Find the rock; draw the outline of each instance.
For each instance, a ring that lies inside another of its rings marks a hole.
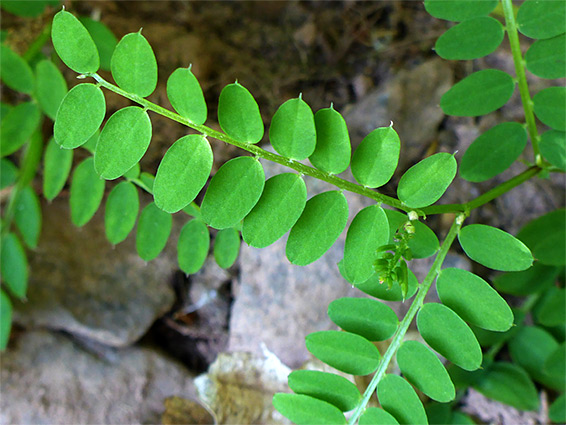
[[[0,400],[0,424],[7,424],[100,424],[159,423],[164,409],[164,398],[174,395],[195,399],[196,393],[192,380],[193,376],[179,364],[156,351],[147,348],[133,347],[117,350],[114,361],[102,360],[79,348],[68,338],[61,334],[44,331],[32,331],[21,335],[12,346],[1,357],[2,396]]]
[[[28,327],[42,327],[66,331],[111,346],[126,346],[139,339],[157,318],[170,309],[174,301],[174,293],[170,281],[176,268],[176,246],[170,241],[170,250],[163,253],[156,259],[146,264],[138,255],[135,248],[135,231],[123,242],[113,248],[105,238],[103,208],[102,206],[90,222],[80,229],[72,225],[69,214],[68,200],[59,197],[53,203],[42,205],[43,228],[39,246],[30,256],[30,278],[27,302],[15,304],[15,322]],[[174,228],[172,235],[179,234]]]

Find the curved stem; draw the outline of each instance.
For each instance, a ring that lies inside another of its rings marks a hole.
[[[378,384],[385,374],[391,360],[401,344],[406,333],[412,321],[422,306],[424,302],[425,297],[438,274],[446,256],[467,215],[462,213],[457,216],[452,225],[438,253],[432,266],[419,289],[419,290],[408,311],[399,325],[387,350],[381,359],[377,370],[370,383],[366,389],[362,398],[349,420],[350,425],[355,424],[359,417],[363,412],[371,396],[375,391]]]

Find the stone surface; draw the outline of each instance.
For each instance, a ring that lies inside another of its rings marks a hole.
[[[39,247],[30,256],[30,278],[27,302],[15,304],[15,322],[28,327],[43,327],[62,330],[112,346],[126,346],[139,339],[157,318],[170,309],[174,301],[174,292],[171,286],[171,279],[176,268],[176,248],[173,240],[169,241],[169,250],[163,253],[156,259],[146,264],[138,255],[135,248],[135,229],[127,239],[113,248],[105,238],[103,208],[102,206],[91,221],[81,228],[73,226],[70,219],[68,200],[61,196],[51,203],[42,205],[43,227]],[[174,229],[175,240],[179,231]]]
[[[146,348],[133,347],[117,350],[112,359],[101,359],[83,350],[62,334],[45,331],[32,331],[21,335],[1,358],[2,397],[0,397],[0,424],[112,424],[159,423],[164,409],[164,398],[174,395],[195,399],[196,393],[192,380],[193,376],[179,364],[156,351]]]

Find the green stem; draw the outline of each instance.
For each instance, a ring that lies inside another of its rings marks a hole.
[[[448,252],[466,217],[466,214],[459,214],[454,221],[436,257],[432,266],[419,289],[419,290],[408,311],[398,327],[388,348],[381,359],[377,370],[366,390],[361,400],[357,406],[349,420],[350,425],[355,424],[359,417],[363,412],[371,396],[375,391],[378,384],[385,374],[391,360],[399,347],[403,341],[405,335],[412,321],[422,306],[427,293],[438,274]]]
[[[513,7],[512,0],[502,0],[502,4],[506,23],[506,27],[516,71],[519,89],[524,110],[528,131],[531,141],[535,158],[535,163],[542,166],[542,159],[539,147],[539,137],[533,110],[533,103],[531,99],[527,82],[524,65],[523,57],[521,52],[518,34]]]

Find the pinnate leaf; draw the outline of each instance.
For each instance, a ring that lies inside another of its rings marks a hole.
[[[437,18],[453,21],[464,21],[475,17],[488,15],[497,5],[497,0],[425,0],[425,8],[428,13]]]
[[[144,261],[149,261],[157,257],[164,248],[166,244],[170,234],[172,226],[172,218],[171,214],[167,213],[160,209],[152,202],[143,209],[140,215],[138,222],[136,236],[136,248],[139,255]]]
[[[34,90],[34,75],[28,63],[20,56],[7,46],[4,44],[0,44],[0,67],[2,71],[1,76],[2,81],[9,87],[16,91],[29,94]]]
[[[48,60],[42,60],[36,65],[35,72],[35,95],[40,106],[44,113],[55,122],[58,109],[61,103],[68,91],[67,84],[61,72],[58,67]]]
[[[73,224],[80,227],[84,225],[90,220],[97,210],[103,198],[105,185],[105,181],[99,178],[94,168],[94,159],[90,157],[84,160],[75,168],[72,179],[70,191],[70,199],[71,219]]]
[[[199,219],[193,219],[186,223],[183,227],[180,233],[177,247],[178,259],[178,263],[181,270],[188,275],[196,273],[203,266],[206,259],[210,245],[210,235],[207,227],[205,223]]]
[[[562,1],[552,1],[526,0],[520,7],[517,14],[517,22],[519,31],[528,37],[538,39],[547,39],[562,34],[566,31],[566,3]]]
[[[18,192],[15,202],[14,220],[25,245],[32,249],[37,247],[40,235],[42,222],[41,208],[39,199],[32,187],[28,184]]]
[[[566,33],[552,38],[541,40],[536,40],[527,51],[525,55],[526,66],[529,71],[542,78],[551,79],[566,78],[566,59],[564,53],[566,50]]]
[[[396,375],[388,374],[379,383],[377,387],[377,393],[379,401],[383,409],[389,413],[401,424],[428,424],[426,413],[422,404],[412,386],[404,379]]]
[[[0,289],[0,352],[6,349],[9,339],[12,321],[12,304],[8,296],[3,289]]]
[[[175,111],[195,124],[202,125],[206,121],[207,115],[207,108],[202,89],[197,79],[189,68],[178,68],[169,77],[167,83],[167,95],[169,100]]]
[[[553,129],[558,130],[563,132],[566,131],[566,87],[550,87],[540,91],[533,97],[534,109],[535,114],[539,120]]]
[[[6,156],[12,154],[22,147],[23,144],[29,140],[36,129],[37,129],[41,119],[41,114],[37,105],[31,102],[24,102],[11,109],[2,119],[0,127],[0,156]]]
[[[330,425],[337,425],[346,424],[346,419],[340,410],[336,407],[327,402],[302,394],[296,394],[276,393],[273,398],[273,405],[277,411],[297,425],[309,425],[313,424]]]
[[[238,231],[233,228],[226,228],[218,231],[214,243],[213,254],[218,265],[222,268],[226,269],[232,266],[237,258],[240,247],[240,236]]]
[[[350,140],[346,123],[341,114],[336,111],[331,107],[319,110],[314,116],[316,129],[316,147],[313,153],[309,158],[310,162],[317,168],[323,171],[333,174],[338,174],[346,170],[350,162],[351,154],[351,149]]]
[[[60,192],[64,186],[71,170],[73,155],[73,150],[62,149],[55,141],[54,138],[50,138],[44,156],[43,185],[43,191],[44,197],[48,200],[54,199]]]
[[[113,245],[117,244],[125,240],[128,235],[132,230],[135,224],[140,206],[138,192],[135,186],[131,183],[126,181],[122,181],[112,189],[106,202],[105,215],[105,230],[107,238]]]
[[[25,251],[19,239],[15,234],[10,232],[5,234],[2,238],[1,242],[0,259],[0,269],[3,286],[8,288],[13,295],[21,299],[25,299],[28,283],[28,264]]]
[[[542,154],[547,161],[561,170],[566,171],[566,132],[563,132],[555,130],[549,130],[542,134],[539,146]]]
[[[240,142],[256,144],[262,139],[264,132],[264,128],[263,123],[257,102],[246,88],[236,82],[225,86],[220,95],[218,106],[218,117],[219,125],[226,134]]]
[[[398,425],[399,423],[393,416],[384,410],[380,408],[372,407],[368,407],[361,416],[359,421],[359,425],[373,425],[377,424],[384,425]]]

